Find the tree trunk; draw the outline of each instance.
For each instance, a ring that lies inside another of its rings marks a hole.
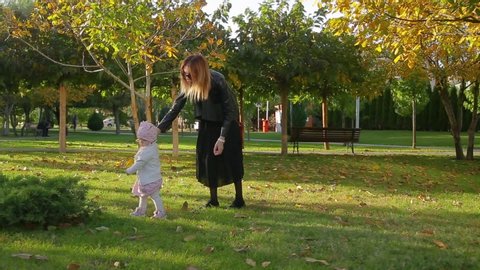
[[[322,126],[323,128],[327,128],[328,126],[328,111],[327,96],[325,95],[323,95],[322,100]],[[328,142],[324,142],[324,148],[325,150],[329,150],[330,149],[329,144]]]
[[[281,155],[286,155],[288,151],[288,139],[287,126],[288,104],[288,88],[285,84],[281,84],[279,85],[280,91],[280,95],[282,107],[281,124],[282,128],[281,133]]]
[[[446,81],[439,86],[439,91],[440,97],[450,123],[452,138],[453,136],[455,150],[456,154],[456,159],[461,160],[465,159],[465,157],[461,143],[460,131],[455,114],[450,98],[448,93]]]
[[[9,134],[10,120],[9,122],[11,112],[12,112],[14,105],[13,103],[9,103],[8,101],[4,103],[6,104],[5,105],[3,113],[4,115],[3,120],[4,118],[2,133],[3,136],[8,136]]]
[[[138,110],[136,98],[135,87],[132,70],[131,64],[127,64],[127,70],[129,83],[129,87],[131,99],[131,106],[132,114],[134,125],[134,130],[137,131],[139,126]]]
[[[66,111],[67,105],[67,90],[64,83],[62,81],[59,86],[59,152],[61,153],[65,153],[66,151],[66,132],[67,130],[66,119],[67,109]]]
[[[413,99],[412,104],[412,148],[415,149],[416,149],[416,103],[415,99]]]
[[[146,81],[145,84],[145,103],[146,109],[145,107],[146,120],[151,123],[153,123],[152,120],[152,105],[151,86],[151,65],[148,60],[146,60],[147,62],[145,70]]]
[[[480,89],[480,82],[477,80],[474,85],[472,90],[473,92],[473,103],[472,118],[471,122],[467,131],[468,136],[467,153],[466,159],[469,160],[473,160],[474,158],[474,149],[475,133],[478,122],[478,118],[479,114],[478,108],[479,104],[478,103]]]
[[[115,103],[112,107],[112,111],[114,116],[115,124],[115,131],[116,135],[119,135],[120,133],[120,110],[119,108]]]

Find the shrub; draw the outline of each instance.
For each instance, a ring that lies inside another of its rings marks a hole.
[[[104,125],[103,124],[103,118],[101,114],[96,112],[95,112],[89,117],[88,121],[87,126],[90,130],[94,131],[98,131],[102,129]]]
[[[79,183],[79,179],[58,177],[49,179],[41,179],[33,176],[17,177],[10,179],[0,173],[0,226],[6,227],[19,225],[38,226],[57,225],[63,223],[77,223],[82,222],[89,216],[98,211],[98,209],[94,203],[86,199],[87,187]]]

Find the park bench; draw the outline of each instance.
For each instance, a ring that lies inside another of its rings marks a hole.
[[[354,154],[354,143],[359,142],[360,130],[359,128],[334,128],[326,127],[328,128],[310,127],[292,127],[290,136],[288,141],[293,143],[293,153],[297,152],[299,153],[298,147],[300,142],[326,142],[345,143],[351,146],[352,154]]]

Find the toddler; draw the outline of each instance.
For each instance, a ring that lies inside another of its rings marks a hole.
[[[158,150],[158,146],[156,142],[159,131],[156,126],[146,121],[142,121],[137,132],[137,139],[139,146],[138,152],[135,155],[134,164],[126,170],[126,174],[132,174],[136,172],[137,178],[132,188],[132,193],[139,197],[139,206],[130,214],[133,216],[145,216],[147,208],[148,197],[150,197],[155,206],[155,211],[152,217],[160,219],[166,218],[166,214],[160,194],[160,190],[162,186],[162,178],[160,168],[160,162]]]

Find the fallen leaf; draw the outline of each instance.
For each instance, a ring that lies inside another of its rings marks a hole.
[[[325,265],[329,265],[329,263],[328,262],[324,260],[319,260],[314,258],[308,257],[306,257],[304,258],[306,262],[314,263],[318,263],[317,262],[322,264]]]
[[[144,238],[144,236],[142,235],[132,235],[134,236],[129,236],[124,238],[123,240],[128,240],[133,241],[138,240]]]
[[[94,228],[98,231],[108,231],[109,229],[110,228],[103,226],[98,227]]]
[[[430,229],[424,229],[426,230],[422,230],[421,233],[422,234],[428,236],[433,236],[435,234],[434,230]]]
[[[263,263],[261,264],[263,268],[269,267],[268,266],[272,263],[269,261],[263,261],[265,262],[261,262]]]
[[[48,260],[48,257],[46,256],[40,255],[36,255],[33,257],[37,260],[41,260],[44,261]]]
[[[203,251],[208,254],[213,253],[213,252],[215,248],[212,246],[209,246],[205,247]]]
[[[242,246],[234,248],[235,251],[238,252],[244,252],[248,251],[249,247],[248,245],[244,245],[246,246]]]
[[[453,206],[459,206],[459,207],[463,205],[463,203],[459,201],[454,200],[452,203]]]
[[[185,236],[183,240],[183,241],[188,242],[192,241],[196,239],[196,236],[194,235],[187,235],[189,236]]]
[[[246,218],[249,216],[243,215],[245,214],[235,213],[234,218]]]
[[[67,270],[76,270],[80,269],[80,265],[76,263],[71,263],[67,266]]]
[[[437,240],[433,240],[434,243],[441,249],[445,249],[449,246],[441,241]]]
[[[248,257],[245,261],[245,263],[253,267],[256,267],[256,262],[253,260],[249,258]]]
[[[27,260],[32,258],[33,255],[28,253],[16,253],[18,254],[13,254],[10,256],[19,258],[23,259],[27,259]]]

